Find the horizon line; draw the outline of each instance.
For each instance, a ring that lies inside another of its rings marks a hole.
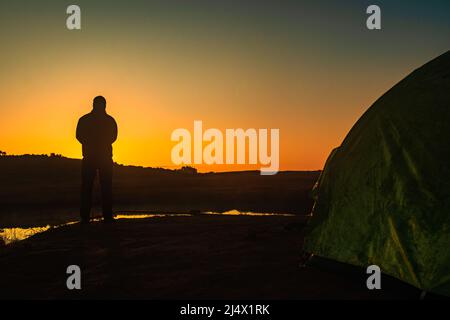
[[[256,172],[261,171],[257,169],[251,170],[246,170],[224,171],[201,171],[193,165],[187,165],[178,166],[174,165],[162,166],[147,166],[131,164],[124,164],[116,162],[113,158],[113,163],[117,165],[131,167],[137,167],[145,169],[161,169],[173,171],[181,170],[184,167],[190,167],[196,169],[198,173],[204,174],[213,173],[233,173]],[[5,153],[0,155],[0,157],[10,157],[33,156],[39,156],[54,157],[63,158],[71,160],[82,160],[82,158],[74,158],[55,153],[46,153],[38,154],[34,153],[16,154],[9,154]],[[322,169],[291,169],[289,170],[279,170],[278,173],[285,172],[313,172],[322,171]],[[220,165],[219,163],[215,165]]]

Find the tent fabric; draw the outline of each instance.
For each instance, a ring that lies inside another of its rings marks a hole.
[[[450,296],[450,50],[410,74],[376,101],[357,122],[347,135],[342,144],[331,152],[315,188],[315,202],[305,241],[304,250],[319,256],[358,266],[378,265],[384,273],[395,277],[423,290]]]

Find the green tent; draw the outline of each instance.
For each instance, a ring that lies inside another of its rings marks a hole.
[[[317,256],[363,267],[374,264],[379,266],[383,273],[393,276],[425,291],[450,296],[450,50],[410,74],[376,101],[357,122],[347,135],[342,144],[331,152],[315,188],[315,203],[305,239],[305,251]]]

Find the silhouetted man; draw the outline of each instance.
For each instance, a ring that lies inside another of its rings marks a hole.
[[[106,102],[105,98],[101,96],[96,96],[93,101],[93,110],[79,119],[76,131],[76,138],[82,145],[82,151],[83,155],[82,166],[81,204],[80,208],[81,223],[89,223],[92,200],[92,191],[95,178],[98,170],[102,197],[102,211],[105,222],[113,222],[112,201],[112,168],[113,164],[112,157],[112,143],[117,139],[117,125],[114,119],[106,113]]]

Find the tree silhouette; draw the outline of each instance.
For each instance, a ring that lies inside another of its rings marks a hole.
[[[197,169],[193,167],[189,166],[184,166],[180,169],[179,170],[180,172],[190,174],[197,174]]]

